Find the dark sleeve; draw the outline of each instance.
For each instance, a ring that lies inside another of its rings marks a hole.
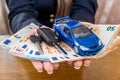
[[[12,30],[14,34],[16,32],[27,25],[32,22],[36,24],[37,25],[41,25],[37,20],[37,16],[38,16],[37,12],[34,8],[33,0],[6,0],[8,7],[10,11],[9,15],[8,15],[10,23],[11,30]]]
[[[95,16],[96,10],[98,6],[97,1],[95,0],[73,0],[73,1],[70,12],[70,16],[74,19],[81,21],[90,22],[90,23],[94,23],[95,19]]]

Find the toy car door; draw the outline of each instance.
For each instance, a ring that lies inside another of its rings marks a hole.
[[[72,43],[72,37],[71,32],[66,26],[63,31],[64,35],[63,33],[64,37],[63,36],[64,43],[65,41],[68,45],[72,46],[73,44],[72,45],[73,41]]]

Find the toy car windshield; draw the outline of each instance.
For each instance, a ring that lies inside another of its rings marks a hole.
[[[72,20],[70,17],[66,16],[63,18],[62,17],[55,20],[56,25],[57,24],[60,24],[68,22]]]
[[[81,26],[73,28],[72,27],[72,31],[73,33],[75,38],[79,38],[87,36],[91,34],[90,30],[84,25],[81,25]]]

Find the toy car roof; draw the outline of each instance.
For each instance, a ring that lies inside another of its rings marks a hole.
[[[70,21],[65,23],[66,24],[68,28],[73,28],[83,25],[81,23],[75,20]]]
[[[71,19],[69,16],[63,16],[65,17],[56,18],[54,23],[57,24],[66,24],[68,28],[73,28],[77,27],[77,25],[81,26],[82,25],[79,21]]]

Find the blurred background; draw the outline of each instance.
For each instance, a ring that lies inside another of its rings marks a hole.
[[[98,2],[99,7],[98,8],[96,15],[96,23],[99,24],[120,24],[120,6],[119,8],[120,4],[120,0],[97,0]]]
[[[119,24],[120,22],[120,14],[119,16],[120,12],[120,7],[119,9],[120,4],[120,0],[96,0],[98,1],[98,5],[99,5],[98,9],[96,13],[96,22],[94,23],[99,24]],[[6,7],[4,4],[5,4],[5,0],[0,0],[0,26],[2,26],[0,30],[0,34],[8,34],[8,31],[6,29],[7,27],[5,26],[8,26],[8,23],[6,23],[7,21],[7,13],[5,13],[9,10],[6,11],[7,8]]]
[[[120,46],[118,49],[110,53],[103,58],[98,60],[93,60],[90,66],[88,67],[83,67],[79,70],[77,70],[73,69],[73,67],[66,65],[68,64],[62,63],[58,70],[53,73],[55,74],[49,75],[45,72],[41,73],[38,73],[34,68],[30,62],[30,61],[24,59],[18,58],[7,54],[6,55],[7,51],[4,51],[0,53],[0,80],[120,80]],[[99,6],[95,17],[96,19],[96,24],[120,24],[120,0],[98,0],[98,2]],[[7,22],[7,15],[6,11],[3,11],[6,9],[3,9],[4,4],[5,3],[1,2],[3,0],[0,0],[0,30],[0,34],[8,34],[8,32],[6,29],[8,25],[6,22]]]

